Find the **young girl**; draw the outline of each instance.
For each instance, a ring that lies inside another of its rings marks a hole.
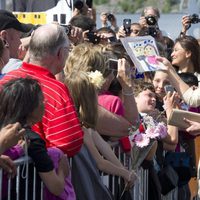
[[[10,81],[3,85],[0,92],[0,128],[12,123],[19,122],[26,130],[26,137],[29,141],[28,151],[28,155],[33,159],[36,169],[45,185],[47,189],[44,193],[44,199],[75,199],[75,196],[72,185],[70,185],[70,178],[68,181],[69,167],[68,162],[66,157],[56,148],[51,148],[49,151],[49,155],[47,154],[47,150],[45,146],[45,142],[41,139],[39,135],[31,130],[31,126],[41,120],[44,112],[44,99],[42,91],[38,81],[30,78],[17,78]],[[18,145],[7,151],[7,155],[10,155],[12,159],[15,159],[23,154],[23,149]],[[54,156],[56,153],[56,157]]]
[[[99,174],[98,169],[109,174],[120,176],[125,180],[127,188],[130,188],[134,183],[136,177],[133,171],[129,171],[122,165],[113,152],[108,144],[102,138],[96,130],[97,119],[98,115],[97,96],[97,92],[95,86],[100,86],[103,81],[103,77],[101,73],[86,72],[82,71],[77,72],[73,72],[68,75],[65,80],[74,101],[77,111],[79,115],[79,118],[82,123],[85,134],[84,135],[84,145],[81,150],[77,155],[73,157],[72,170],[72,176],[77,198],[83,200],[103,200],[101,199],[108,200],[112,199],[112,198],[107,189],[103,184]]]

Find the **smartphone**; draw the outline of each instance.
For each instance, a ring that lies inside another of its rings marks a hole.
[[[130,34],[131,32],[131,19],[124,19],[123,22],[123,26],[126,33],[126,34]]]
[[[116,59],[109,59],[109,69],[116,71],[118,71],[118,60]]]
[[[171,85],[165,85],[164,87],[165,93],[171,92],[172,93],[175,91],[174,87]]]

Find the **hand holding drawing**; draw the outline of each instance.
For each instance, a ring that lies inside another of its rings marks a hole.
[[[163,64],[161,69],[164,70],[169,71],[167,70],[173,69],[173,67],[170,62],[171,61],[167,60],[167,58],[159,56],[157,56],[156,59],[157,61]]]
[[[150,36],[143,36],[141,37],[135,37],[131,38],[131,37],[126,38],[122,38],[120,39],[122,43],[133,62],[137,68],[138,72],[153,71],[155,71],[163,68],[163,63],[156,59],[159,54],[154,38]]]

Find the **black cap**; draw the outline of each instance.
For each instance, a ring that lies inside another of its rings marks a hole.
[[[31,30],[32,26],[30,24],[26,24],[19,22],[17,18],[13,15],[13,13],[6,10],[0,10],[0,30],[5,30],[11,28],[15,29],[22,32],[29,32]]]

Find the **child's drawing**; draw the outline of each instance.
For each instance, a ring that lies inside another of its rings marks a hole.
[[[155,41],[153,37],[149,36],[145,36],[141,37],[129,37],[121,39],[122,42],[127,52],[131,58],[137,68],[139,72],[150,71],[154,71],[160,69],[162,65],[161,63],[157,62],[156,57],[158,55],[159,55]]]

